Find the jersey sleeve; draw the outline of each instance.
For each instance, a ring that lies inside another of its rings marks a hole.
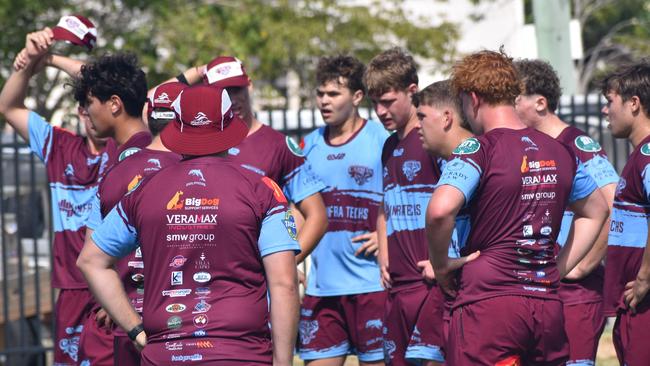
[[[54,129],[42,116],[32,111],[29,112],[28,122],[29,142],[30,148],[46,165],[51,151]]]
[[[590,137],[585,135],[579,135],[573,141],[573,150],[581,163],[583,163],[587,173],[593,178],[599,188],[609,184],[617,183],[619,178],[617,172],[607,158],[606,154],[598,142],[597,142]]]
[[[131,222],[130,216],[124,208],[125,206],[128,207],[128,197],[124,197],[109,213],[104,220],[92,234],[92,238],[98,247],[107,254],[111,256],[120,258],[130,253],[138,247],[137,233]]]
[[[475,138],[468,138],[459,145],[454,151],[452,158],[448,163],[444,165],[441,176],[437,186],[448,185],[455,187],[463,193],[466,205],[471,200],[479,185],[486,161],[485,146],[481,146],[481,142]]]
[[[279,186],[271,179],[263,176],[256,186],[256,196],[262,200],[261,204],[262,214],[263,218],[258,241],[258,247],[262,257],[281,251],[293,251],[297,254],[301,251],[297,241],[295,221],[287,205],[287,200]]]
[[[297,203],[314,194],[323,190],[327,187],[313,170],[310,163],[305,158],[299,146],[290,138],[286,136],[286,141],[287,147],[283,156],[283,164],[285,167],[284,172],[289,172],[284,174],[282,183],[284,193],[292,202]]]
[[[569,198],[570,203],[577,201],[586,197],[599,187],[597,185],[592,177],[588,174],[586,169],[582,163],[578,163],[577,169],[573,181],[571,192]]]
[[[100,200],[99,193],[96,193],[93,197],[91,203],[91,209],[86,224],[87,227],[92,230],[96,230],[101,225],[102,221],[100,204]]]

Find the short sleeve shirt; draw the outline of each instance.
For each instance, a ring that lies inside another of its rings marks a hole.
[[[464,266],[460,278],[460,289],[455,306],[501,295],[515,295],[556,299],[559,276],[555,260],[557,253],[556,239],[558,234],[564,209],[568,203],[584,198],[598,187],[576,162],[576,158],[567,147],[544,134],[529,128],[518,130],[499,128],[490,131],[482,136],[465,140],[454,152],[453,159],[445,166],[439,185],[452,185],[463,193],[469,211],[471,228],[467,243],[460,254],[467,255],[478,250],[482,251],[480,257]]]
[[[570,126],[564,129],[556,139],[569,147],[583,165],[586,171],[593,179],[600,188],[610,184],[616,184],[619,178],[617,172],[609,161],[603,148],[594,140],[575,127]],[[567,305],[586,303],[601,302],[604,278],[604,266],[599,266],[587,276],[579,281],[575,282],[563,281],[560,286],[560,295],[563,301]],[[573,219],[573,212],[567,209],[564,213],[558,241],[561,246],[566,242]]]
[[[237,146],[229,149],[228,153],[231,160],[240,164],[244,167],[261,175],[267,176],[277,182],[283,189],[286,196],[291,202],[297,203],[325,188],[325,184],[315,175],[309,162],[307,162],[300,147],[293,139],[278,132],[266,125],[262,125],[257,131],[247,137]]]
[[[648,136],[636,147],[630,156],[623,170],[617,186],[611,215],[610,228],[608,239],[607,262],[605,270],[604,311],[607,316],[614,316],[617,310],[627,309],[622,299],[625,286],[628,282],[635,280],[641,265],[647,242],[648,228],[648,219],[650,215],[650,136]],[[650,302],[650,298],[647,295],[639,306],[647,306]]]
[[[382,170],[380,148],[388,136],[383,126],[374,121],[366,121],[356,134],[343,144],[337,145],[330,144],[327,137],[327,127],[322,127],[307,135],[304,140],[304,151],[314,171],[324,182],[327,186],[321,193],[326,207],[328,218],[328,229],[311,256],[312,261],[306,293],[313,296],[335,296],[382,291],[377,263],[375,256],[355,255],[355,251],[364,243],[350,241],[353,237],[376,230],[376,221],[382,194]]]
[[[271,351],[268,311],[267,288],[262,257],[281,251],[300,251],[295,238],[295,223],[287,207],[287,200],[275,182],[218,157],[200,157],[180,162],[163,169],[125,196],[93,234],[93,238],[99,247],[111,256],[121,257],[134,250],[139,243],[145,264],[144,273],[147,280],[143,313],[144,325],[151,343],[196,341],[197,336],[222,346],[200,350],[203,361],[235,359],[253,362],[268,362]]]
[[[105,148],[98,154],[91,153],[87,146],[86,138],[51,125],[35,112],[30,112],[28,121],[29,141],[30,147],[34,154],[45,163],[50,190],[54,236],[52,254],[53,258],[52,279],[52,286],[56,288],[71,289],[88,288],[85,280],[75,264],[85,240],[85,225],[91,211],[92,201],[96,193],[98,180],[113,163],[116,155],[116,146],[112,139],[108,140]]]

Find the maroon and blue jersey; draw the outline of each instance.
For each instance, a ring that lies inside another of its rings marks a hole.
[[[229,159],[240,164],[244,167],[261,175],[269,177],[279,184],[283,189],[285,195],[292,202],[297,203],[325,188],[325,184],[313,172],[311,166],[306,160],[302,151],[299,146],[293,139],[278,132],[266,125],[262,125],[257,131],[247,137],[238,145],[228,150]]]
[[[278,185],[268,177],[261,176],[223,158],[209,156],[184,160],[161,170],[125,196],[93,234],[93,239],[104,252],[115,257],[123,257],[140,245],[146,283],[143,319],[149,340],[141,356],[153,364],[166,364],[175,361],[214,361],[237,360],[270,364],[272,356],[268,309],[267,286],[262,257],[282,251],[299,251],[294,220],[287,207],[287,201]]]
[[[392,134],[385,142],[382,153],[383,175],[383,201],[388,241],[389,270],[394,287],[423,282],[421,271],[417,266],[418,261],[428,260],[429,256],[425,228],[425,216],[428,203],[440,176],[441,165],[445,162],[429,155],[423,148],[416,129],[412,129],[403,139],[399,141],[397,134]]]
[[[479,137],[467,139],[455,149],[452,159],[445,167],[438,185],[451,185],[463,193],[469,214],[471,226],[469,236],[461,254],[465,256],[480,249],[481,255],[475,260],[468,263],[462,268],[460,276],[460,288],[455,306],[503,295],[515,295],[553,299],[558,299],[557,289],[560,279],[555,259],[557,252],[556,240],[567,203],[585,198],[598,187],[577,161],[575,155],[564,145],[544,134],[529,128],[518,130],[497,128]]]
[[[86,222],[91,211],[92,201],[96,193],[98,180],[112,164],[115,157],[116,147],[113,140],[109,139],[100,154],[95,155],[88,150],[86,138],[57,127],[53,127],[35,112],[30,112],[28,122],[30,149],[45,163],[51,197],[52,219],[54,229],[52,279],[52,286],[56,288],[71,289],[88,288],[82,273],[77,269],[76,261],[84,243]]]
[[[605,152],[597,142],[580,130],[574,127],[567,127],[555,138],[570,148],[584,167],[586,172],[593,178],[599,188],[603,187],[609,184],[616,184],[619,179],[617,172],[609,161]],[[601,302],[603,289],[604,275],[604,266],[600,265],[594,271],[579,281],[562,281],[559,290],[560,296],[565,305],[571,305],[584,303]],[[573,219],[573,212],[565,210],[560,231],[557,241],[559,245],[563,246],[567,239]]]
[[[94,205],[93,211],[87,225],[90,229],[95,230],[100,226],[103,220],[110,211],[121,199],[127,193],[139,185],[144,179],[165,167],[180,161],[181,156],[172,152],[152,150],[131,145],[133,153],[116,164],[106,173],[99,186],[98,193],[98,199]],[[142,312],[144,296],[144,282],[143,263],[141,250],[137,249],[118,261],[115,266],[124,286],[127,295],[136,311]],[[146,138],[141,138],[141,143],[146,142]]]
[[[615,316],[618,310],[626,310],[622,297],[626,283],[636,280],[642,261],[648,238],[648,219],[650,215],[650,135],[637,146],[630,156],[623,170],[617,187],[611,215],[610,228],[608,242],[607,261],[605,271],[605,290],[604,311],[606,316]],[[646,296],[639,306],[650,304],[650,297]]]
[[[355,255],[355,251],[364,243],[351,241],[353,237],[375,231],[378,211],[382,196],[382,165],[378,147],[383,145],[389,134],[378,122],[367,121],[345,144],[333,145],[328,142],[328,127],[322,127],[307,135],[304,140],[304,151],[314,171],[328,187],[321,192],[328,216],[328,229],[316,248],[311,255],[312,265],[308,278],[306,293],[313,296],[338,296],[382,291],[379,275],[379,270],[375,256]]]

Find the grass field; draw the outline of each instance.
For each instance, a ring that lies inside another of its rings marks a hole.
[[[609,324],[600,340],[600,342],[597,359],[596,366],[617,366],[619,365],[617,360],[615,351],[612,342],[611,324],[610,326]],[[345,366],[354,366],[359,365],[355,356],[349,356],[346,361]],[[296,357],[294,360],[294,366],[304,365],[303,361]]]

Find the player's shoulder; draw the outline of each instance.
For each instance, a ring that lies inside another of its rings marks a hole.
[[[368,119],[365,124],[364,129],[370,134],[371,134],[375,135],[384,139],[388,138],[390,134],[379,121],[372,119]]]
[[[260,133],[259,137],[263,137],[260,143],[264,143],[270,150],[277,152],[288,153],[300,157],[304,157],[303,152],[296,140],[291,137],[273,129],[269,126],[263,125],[257,133]]]
[[[303,137],[303,140],[304,146],[308,146],[317,144],[320,142],[324,142],[324,138],[326,131],[326,126],[321,126],[312,131]]]

